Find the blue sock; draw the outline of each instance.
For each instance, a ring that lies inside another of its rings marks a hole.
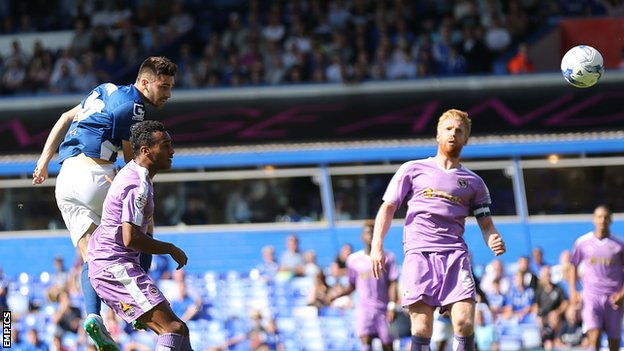
[[[140,265],[144,270],[147,273],[149,273],[152,261],[152,254],[142,253],[141,252],[139,257],[140,261]]]
[[[142,253],[140,253],[140,265],[144,270],[147,273],[149,273],[152,261],[152,254]],[[151,233],[146,233],[149,237],[153,238],[153,234]]]
[[[411,351],[430,351],[430,346],[431,338],[420,337],[415,335],[412,335],[411,340]]]
[[[81,278],[81,284],[86,314],[93,314],[100,315],[101,305],[101,300],[92,286],[88,276],[88,263],[84,262]]]
[[[461,336],[455,335],[455,338],[456,342],[453,349],[455,351],[474,351],[474,332],[472,335],[468,336]]]
[[[174,333],[166,333],[158,336],[156,350],[163,351],[178,351],[183,349],[184,336]]]

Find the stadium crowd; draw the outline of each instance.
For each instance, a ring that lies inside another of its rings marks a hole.
[[[180,66],[178,86],[186,88],[272,85],[288,83],[355,82],[371,80],[413,79],[418,77],[492,73],[494,62],[545,27],[564,17],[615,15],[623,13],[624,5],[621,0],[550,0],[546,1],[526,0],[387,1],[347,0],[326,1],[318,0],[261,1],[257,0],[218,1],[160,1],[156,0],[114,1],[85,0],[40,1],[0,2],[1,35],[14,38],[10,52],[0,59],[0,95],[84,92],[103,81],[126,82],[128,73],[147,56],[161,54],[173,58]],[[46,48],[45,33],[60,30],[73,31],[70,46],[61,48]],[[24,50],[18,36],[27,33],[42,33],[42,39],[34,43],[31,50]],[[515,66],[509,68],[512,73],[525,71]]]
[[[347,284],[346,259],[354,249],[350,243],[345,243],[330,264],[323,266],[316,262],[315,251],[299,247],[297,234],[287,236],[283,250],[268,246],[263,247],[258,259],[258,265],[250,271],[219,274],[208,269],[204,275],[187,274],[181,270],[173,270],[167,256],[156,256],[150,273],[171,302],[172,308],[189,326],[193,343],[198,350],[294,350],[309,346],[306,335],[317,329],[322,346],[321,350],[359,350],[359,341],[354,335],[354,308],[357,295],[347,296],[331,302],[327,298],[332,291]],[[507,265],[497,257],[484,267],[474,267],[479,286],[476,329],[476,342],[480,350],[565,349],[588,346],[587,339],[582,329],[579,306],[570,302],[567,283],[571,268],[569,251],[562,251],[559,262],[544,262],[542,249],[534,248],[531,257],[519,256],[516,262]],[[60,256],[53,260],[54,272],[44,272],[38,277],[21,276],[15,281],[9,281],[0,274],[0,306],[6,305],[9,296],[14,315],[12,346],[19,350],[94,350],[80,325],[83,315],[79,280],[82,263],[79,257],[68,269]],[[156,340],[151,333],[135,330],[108,308],[103,314],[108,329],[124,350],[152,350]],[[452,342],[449,320],[440,315],[434,325],[433,350],[445,350]],[[409,320],[404,318],[397,318],[390,329],[395,333],[397,349],[408,349],[409,338],[399,332]],[[330,332],[330,327],[339,329]]]
[[[326,82],[354,83],[359,81],[493,73],[493,62],[562,16],[611,15],[621,13],[624,3],[617,0],[539,1],[535,0],[377,1],[356,0],[228,1],[99,1],[95,0],[33,1],[0,1],[1,34],[15,37],[10,54],[0,59],[0,95],[84,93],[100,82],[123,80],[146,55],[163,54],[176,60],[180,69],[177,85],[183,88],[278,85],[283,83]],[[221,276],[208,270],[202,277],[169,271],[166,257],[156,258],[151,272],[169,294],[176,313],[189,321],[189,327],[203,336],[193,344],[211,350],[283,350],[291,340],[292,324],[286,323],[299,308],[311,307],[319,317],[342,316],[352,319],[352,304],[348,298],[329,306],[316,294],[342,281],[344,254],[328,267],[318,267],[313,251],[289,255],[296,267],[286,270],[271,248],[264,248],[262,264],[250,272],[234,272]],[[520,257],[511,268],[495,259],[478,275],[483,293],[477,320],[477,341],[494,349],[503,339],[523,341],[523,332],[537,327],[541,347],[581,346],[585,339],[579,332],[579,311],[569,308],[565,276],[569,265],[565,251],[558,264],[550,266],[540,261],[537,251],[533,258]],[[12,302],[16,321],[12,337],[17,350],[91,350],[81,327],[80,262],[75,262],[68,271],[61,260],[54,260],[55,272],[9,281],[0,274],[0,310]],[[154,340],[109,313],[106,320],[108,328],[127,350],[151,350]],[[43,41],[36,42],[30,54],[22,49],[18,34],[73,29],[71,46],[55,50],[46,49]],[[259,309],[249,314],[249,300]],[[557,301],[547,300],[560,288]]]

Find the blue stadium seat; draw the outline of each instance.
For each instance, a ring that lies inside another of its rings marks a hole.
[[[281,333],[285,335],[294,335],[297,331],[297,326],[296,321],[294,318],[290,317],[277,317],[275,320],[277,328],[280,332]]]
[[[521,327],[521,336],[523,347],[527,349],[539,348],[541,345],[541,328],[536,324],[522,324]]]
[[[499,351],[518,351],[523,350],[523,348],[522,339],[518,337],[514,336],[501,336],[499,339]]]

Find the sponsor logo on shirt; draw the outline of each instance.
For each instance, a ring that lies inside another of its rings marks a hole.
[[[136,121],[143,121],[144,119],[145,114],[145,110],[144,106],[140,104],[134,103],[133,108],[133,114],[132,119]]]
[[[428,198],[443,198],[457,204],[461,204],[462,203],[462,199],[458,196],[454,196],[444,191],[434,189],[430,188],[426,188],[421,191],[421,195]]]

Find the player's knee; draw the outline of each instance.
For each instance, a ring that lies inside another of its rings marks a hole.
[[[189,334],[189,330],[187,326],[183,321],[179,320],[175,320],[170,322],[167,324],[167,332],[169,333],[173,333],[187,336]]]
[[[458,318],[455,322],[454,328],[454,332],[459,335],[466,336],[470,335],[473,333],[474,329],[474,325],[473,321],[469,318]]]

